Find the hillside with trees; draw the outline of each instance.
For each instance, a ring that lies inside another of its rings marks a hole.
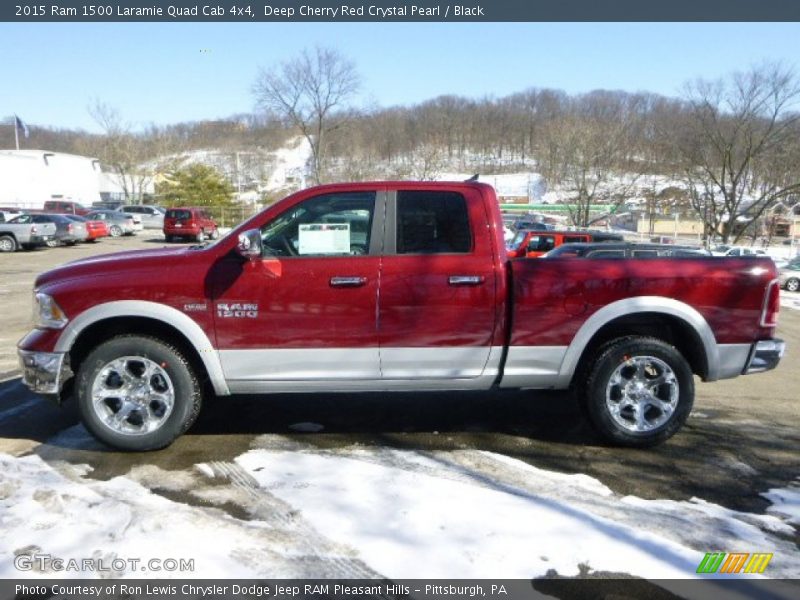
[[[287,62],[262,68],[251,89],[258,113],[234,115],[227,119],[141,127],[127,123],[114,109],[96,100],[89,110],[104,133],[97,134],[32,125],[25,147],[95,156],[127,182],[126,192],[135,197],[140,178],[166,174],[203,159],[226,177],[237,192],[255,194],[263,202],[299,186],[328,181],[391,178],[435,179],[446,173],[488,173],[533,172],[541,174],[560,201],[568,204],[571,221],[580,226],[590,222],[589,207],[596,204],[621,205],[650,185],[644,199],[650,212],[691,211],[705,222],[707,232],[726,240],[738,237],[745,226],[778,206],[797,209],[800,192],[800,82],[793,69],[768,63],[712,81],[702,80],[688,83],[680,97],[669,98],[653,94],[601,90],[571,96],[559,90],[532,88],[504,97],[469,98],[447,95],[409,106],[354,108],[353,98],[361,83],[355,63],[334,50],[315,48]],[[305,172],[278,184],[267,185],[281,149],[300,135],[311,150]],[[13,148],[13,128],[8,117],[0,131],[0,147]]]

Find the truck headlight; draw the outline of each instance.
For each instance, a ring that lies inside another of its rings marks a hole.
[[[68,323],[68,319],[63,311],[51,296],[45,293],[40,292],[36,292],[34,296],[34,323],[37,328],[57,329],[61,329]]]

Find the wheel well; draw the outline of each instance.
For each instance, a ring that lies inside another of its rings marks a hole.
[[[580,375],[581,367],[586,364],[586,359],[594,355],[599,347],[613,339],[629,336],[641,336],[657,338],[675,347],[686,359],[693,373],[705,379],[708,374],[708,361],[701,338],[690,324],[677,316],[654,312],[643,312],[620,317],[609,322],[598,330],[582,352],[573,380]]]
[[[209,387],[209,380],[207,371],[203,362],[193,345],[180,330],[162,321],[146,317],[112,317],[94,323],[84,329],[73,344],[69,352],[70,364],[75,371],[85,358],[97,345],[119,335],[132,334],[147,336],[157,338],[174,346],[184,355],[193,368],[198,378],[205,387]]]

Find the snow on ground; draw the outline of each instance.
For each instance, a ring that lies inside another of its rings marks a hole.
[[[800,569],[800,558],[792,545],[780,541],[774,534],[791,534],[794,529],[775,517],[742,514],[695,499],[685,502],[616,497],[606,486],[589,476],[552,473],[504,456],[474,451],[439,453],[427,456],[392,449],[376,455],[357,451],[350,454],[269,450],[252,450],[235,460],[265,489],[296,508],[323,536],[348,541],[372,568],[392,578],[431,577],[524,578],[540,576],[553,568],[563,575],[578,575],[580,563],[596,569],[664,579],[692,577],[705,552],[730,547],[767,551],[780,547],[781,556],[790,557],[786,569]]]
[[[106,569],[114,567],[114,576],[199,577],[208,578],[307,577],[324,569],[312,552],[297,552],[275,527],[263,521],[236,519],[218,509],[192,507],[155,494],[132,479],[120,476],[107,481],[95,481],[81,477],[81,470],[62,465],[61,473],[36,456],[17,458],[0,454],[0,565],[0,578],[37,577],[44,575],[72,578],[98,576],[90,571],[18,571],[13,563],[16,555],[38,556],[47,555],[64,561],[90,559],[99,560]],[[142,565],[131,565],[130,559],[159,560],[195,559],[195,572],[141,571]],[[125,561],[118,570],[113,559]],[[329,563],[338,557],[329,552]]]
[[[798,478],[797,484],[784,488],[774,488],[761,495],[774,504],[767,511],[782,517],[790,523],[796,525],[800,525],[800,478]]]
[[[800,310],[800,292],[788,292],[785,290],[781,290],[780,297],[780,301],[781,307],[789,308],[793,309]]]
[[[46,463],[38,456],[18,458],[0,454],[0,577],[19,577],[12,559],[17,554],[45,553],[61,558],[194,558],[196,573],[157,572],[158,577],[364,577],[531,578],[555,570],[562,575],[578,575],[580,566],[653,578],[691,578],[706,551],[773,552],[782,559],[769,567],[769,577],[788,577],[800,571],[800,554],[788,540],[797,524],[799,487],[771,491],[766,496],[776,504],[767,516],[740,513],[696,499],[684,502],[621,497],[591,476],[554,473],[502,455],[472,450],[426,453],[385,448],[351,447],[324,451],[277,435],[257,438],[254,448],[231,463],[213,462],[175,473],[144,463],[123,476],[100,482],[87,477],[88,468]],[[127,576],[153,575],[127,569]],[[92,573],[55,573],[75,577]]]
[[[263,187],[269,191],[279,190],[290,186],[305,187],[306,174],[311,156],[311,146],[305,138],[298,136],[287,141],[285,146],[271,153],[274,162],[272,171],[266,183]]]

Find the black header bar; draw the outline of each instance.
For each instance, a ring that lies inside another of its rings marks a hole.
[[[689,21],[693,22],[800,21],[800,1],[794,0],[464,0],[460,2],[420,0],[410,2],[378,0],[355,1],[317,0],[250,0],[209,2],[142,0],[107,2],[103,0],[56,0],[16,1],[12,3],[0,3],[0,21],[11,22],[550,22],[557,21],[580,22],[630,22]]]

